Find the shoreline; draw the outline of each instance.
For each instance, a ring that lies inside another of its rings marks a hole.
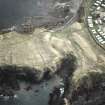
[[[16,91],[18,91],[22,88],[20,86],[20,82],[22,82],[22,81],[26,83],[26,84],[30,84],[24,89],[27,91],[31,90],[33,88],[30,86],[36,85],[34,84],[38,85],[42,84],[44,81],[48,81],[53,78],[56,78],[53,76],[58,76],[63,80],[61,86],[60,83],[57,87],[53,87],[52,93],[53,95],[52,99],[49,94],[49,96],[50,100],[49,98],[49,103],[53,102],[53,100],[54,102],[53,97],[57,96],[56,95],[55,91],[54,93],[55,88],[58,88],[58,90],[60,93],[58,97],[57,98],[59,97],[60,100],[59,101],[64,99],[67,94],[67,92],[69,89],[69,82],[71,81],[69,81],[72,74],[75,71],[77,63],[76,62],[76,58],[75,56],[71,54],[67,54],[64,58],[62,58],[59,65],[58,64],[56,70],[53,74],[52,71],[48,68],[44,68],[44,70],[41,74],[41,71],[34,68],[24,67],[17,67],[16,65],[12,66],[9,65],[0,67],[0,76],[3,78],[0,78],[0,94],[4,96],[14,96]],[[50,103],[49,105],[51,105]],[[62,97],[63,96],[65,97]]]

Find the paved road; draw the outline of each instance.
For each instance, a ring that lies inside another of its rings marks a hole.
[[[88,29],[91,36],[98,46],[99,46],[104,50],[105,50],[105,46],[98,42],[98,41],[94,35],[91,30],[88,26],[87,17],[88,17],[90,13],[89,9],[90,9],[91,0],[89,1],[90,0],[86,0],[84,1],[85,9],[85,16],[84,21],[86,25],[86,26]]]

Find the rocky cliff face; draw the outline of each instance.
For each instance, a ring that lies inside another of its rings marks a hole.
[[[105,101],[104,102],[105,95],[104,84],[105,80],[104,75],[105,77],[105,66],[104,68],[105,63],[104,50],[103,50],[97,45],[96,44],[91,37],[92,36],[89,36],[88,32],[84,25],[79,23],[74,23],[70,28],[66,29],[62,37],[64,37],[68,38],[71,43],[72,47],[71,46],[73,54],[76,56],[77,60],[77,66],[74,71],[72,71],[71,75],[67,76],[69,78],[65,78],[70,81],[66,82],[65,89],[65,93],[62,99],[63,105],[66,103],[68,105],[104,105]],[[56,103],[58,104],[56,105],[61,105],[61,101]],[[67,101],[63,99],[65,99],[66,97]],[[70,68],[69,70],[71,70]]]
[[[34,33],[27,35],[23,34],[19,34],[15,32],[11,32],[6,34],[0,35],[0,66],[9,65],[15,65],[21,68],[22,67],[27,67],[34,68],[42,72],[44,71],[44,68],[51,68],[49,69],[53,72],[55,72],[57,67],[56,67],[58,62],[59,65],[60,60],[65,57],[65,55],[69,54],[72,50],[71,42],[69,40],[58,38],[54,36],[49,32],[45,32],[47,31],[43,29],[36,29],[34,32]],[[69,48],[65,47],[68,46],[69,46]]]
[[[44,79],[48,79],[55,74],[59,74],[61,77],[65,77],[69,75],[66,73],[71,74],[73,70],[75,70],[77,64],[76,63],[76,56],[71,53],[72,49],[71,43],[70,41],[63,38],[58,38],[52,35],[52,33],[44,29],[37,29],[31,34],[21,34],[14,32],[7,33],[2,35],[1,33],[0,38],[0,62],[0,74],[2,78],[0,78],[0,82],[1,86],[0,85],[1,90],[1,94],[4,90],[5,95],[10,89],[15,90],[19,89],[19,85],[17,81],[20,80],[30,81],[30,82],[34,83],[38,83],[44,80]],[[71,48],[67,48],[68,45]]]

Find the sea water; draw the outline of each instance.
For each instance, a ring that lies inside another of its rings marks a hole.
[[[43,5],[40,4],[40,0],[0,0],[0,29],[3,28],[7,28],[12,26],[16,24],[19,24],[23,22],[25,17],[29,17],[34,16],[42,15],[43,12],[44,14],[42,7],[43,9]],[[45,1],[47,0],[43,0]]]
[[[53,90],[55,86],[60,86],[58,85],[62,84],[62,79],[60,77],[56,76],[55,77],[47,81],[45,81],[42,83],[38,85],[33,85],[32,88],[33,89],[31,89],[28,91],[27,91],[24,89],[26,85],[25,83],[21,83],[21,87],[22,87],[20,91],[16,92],[16,97],[14,98],[5,99],[5,98],[3,99],[2,97],[0,100],[0,105],[48,105],[49,97],[49,95]]]

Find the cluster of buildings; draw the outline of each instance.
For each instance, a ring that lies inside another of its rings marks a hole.
[[[99,44],[104,45],[105,43],[105,0],[96,0],[92,1],[93,3],[89,9],[89,14],[87,18],[87,22],[89,30],[91,33],[91,34]]]

